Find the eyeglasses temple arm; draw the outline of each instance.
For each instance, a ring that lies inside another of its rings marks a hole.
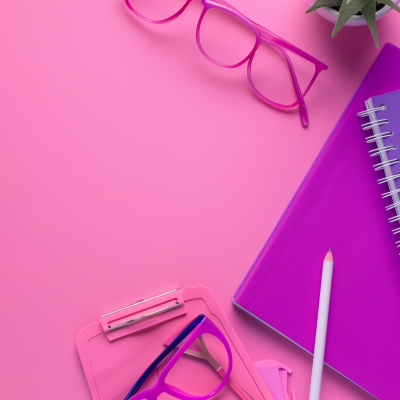
[[[233,11],[252,24],[258,29],[260,34],[264,39],[269,40],[284,47],[289,50],[315,64],[318,71],[325,70],[329,67],[328,66],[285,40],[274,33],[265,28],[259,24],[253,21],[244,15],[238,10],[227,2],[223,0],[203,0],[204,3],[210,4],[215,3],[223,6]]]
[[[129,392],[125,398],[127,400],[131,397],[136,393],[147,378],[154,370],[166,357],[173,350],[184,340],[199,323],[202,322],[205,317],[202,313],[200,315],[190,322],[171,343],[164,350],[153,362],[145,371]]]
[[[289,50],[315,64],[319,70],[325,70],[329,67],[323,63],[302,50],[288,42],[274,33],[265,28],[257,23],[249,19],[249,21],[253,23],[259,30],[261,35],[264,39],[269,40],[284,47]]]

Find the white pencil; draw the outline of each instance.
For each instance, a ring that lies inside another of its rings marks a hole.
[[[321,284],[316,334],[314,353],[309,400],[320,400],[320,395],[324,359],[325,346],[330,300],[331,286],[334,262],[330,248],[323,262],[323,268]]]

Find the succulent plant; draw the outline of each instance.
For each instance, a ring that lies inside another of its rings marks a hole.
[[[388,5],[400,13],[400,8],[392,0],[378,0],[380,1],[372,0],[317,0],[311,8],[305,13],[308,13],[322,7],[335,8],[339,8],[339,15],[331,37],[335,37],[338,32],[344,25],[348,21],[356,14],[360,13],[364,16],[372,34],[377,48],[379,47],[378,36],[376,24],[376,16],[377,4]]]

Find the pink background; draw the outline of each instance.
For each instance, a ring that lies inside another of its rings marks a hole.
[[[277,358],[295,371],[289,381],[289,389],[296,389],[299,400],[308,399],[312,357],[271,330],[232,307],[231,298],[378,52],[367,27],[345,29],[333,40],[330,36],[333,26],[316,14],[304,15],[309,4],[304,0],[287,3],[269,0],[231,0],[244,13],[327,64],[330,69],[322,72],[306,99],[311,127],[303,130],[297,110],[286,113],[269,108],[256,99],[247,84],[246,66],[227,71],[210,63],[199,53],[195,41],[195,28],[202,6],[195,0],[178,20],[168,25],[152,26],[129,14],[122,0],[0,0],[0,53],[2,58],[0,80],[0,242],[2,325],[0,345],[1,399],[90,399],[75,345],[77,332],[104,313],[132,303],[137,297],[149,297],[174,288],[201,284],[211,288],[254,361]],[[368,394],[333,371],[325,369],[321,399],[372,399]],[[400,16],[392,12],[377,23],[381,45],[388,41],[400,46]],[[396,73],[397,66],[388,66],[388,73]]]

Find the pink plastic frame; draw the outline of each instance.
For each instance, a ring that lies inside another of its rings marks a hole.
[[[170,360],[161,373],[155,385],[151,388],[145,391],[134,395],[129,399],[136,400],[140,400],[144,399],[149,400],[156,400],[159,395],[166,393],[176,398],[183,400],[206,400],[217,394],[228,383],[232,369],[232,354],[228,343],[226,339],[219,329],[205,316],[202,322],[199,323],[187,337],[183,344]],[[211,392],[203,396],[195,396],[181,390],[180,389],[166,383],[165,380],[170,371],[179,359],[190,346],[196,340],[202,335],[207,333],[213,335],[221,341],[227,351],[229,364],[225,376],[219,385]]]
[[[220,66],[227,68],[234,68],[239,66],[248,61],[247,75],[250,86],[258,98],[265,103],[274,107],[287,109],[299,105],[301,121],[304,127],[308,126],[309,122],[307,110],[304,99],[309,90],[320,72],[328,68],[326,65],[258,24],[249,19],[224,0],[201,0],[204,6],[203,10],[198,23],[196,33],[196,38],[198,46],[203,55],[212,62]],[[254,47],[244,59],[238,63],[233,65],[229,65],[223,64],[215,60],[206,53],[201,44],[200,37],[200,29],[201,23],[207,11],[212,8],[219,9],[229,13],[239,19],[245,24],[254,32],[256,39]],[[294,103],[286,105],[275,102],[267,98],[257,90],[252,80],[251,73],[251,68],[254,57],[257,50],[262,44],[268,44],[280,51],[287,61],[297,99]],[[302,94],[294,69],[293,64],[286,50],[288,50],[307,60],[315,65],[315,73],[309,84]],[[137,16],[148,22],[159,24],[170,22],[179,16],[193,0],[187,0],[180,10],[168,18],[161,20],[152,20],[147,18],[136,11],[131,5],[129,0],[125,0],[127,6]]]

